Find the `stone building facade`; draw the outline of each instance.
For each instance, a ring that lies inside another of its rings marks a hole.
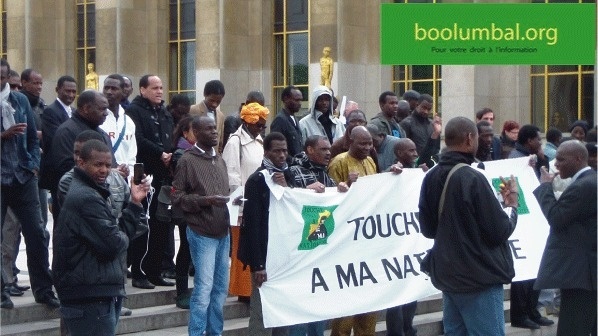
[[[248,91],[260,90],[264,93],[268,107],[276,112],[280,107],[280,92],[285,85],[294,84],[303,89],[306,108],[314,86],[319,84],[319,61],[324,47],[329,46],[335,63],[332,85],[335,94],[356,101],[369,117],[379,112],[378,97],[381,92],[392,89],[400,96],[405,90],[413,88],[434,95],[435,109],[446,120],[459,115],[473,117],[475,111],[483,107],[491,107],[496,113],[496,133],[505,120],[515,120],[523,124],[534,123],[543,130],[554,124],[566,132],[569,123],[580,117],[596,125],[596,74],[593,65],[563,66],[411,66],[405,65],[389,66],[380,64],[380,4],[386,0],[72,0],[1,0],[2,18],[0,24],[3,34],[0,52],[17,72],[32,67],[44,76],[42,96],[48,101],[54,100],[56,80],[63,74],[73,75],[82,85],[87,62],[94,63],[101,83],[106,76],[115,72],[131,76],[138,95],[138,79],[148,72],[163,78],[166,100],[173,93],[186,93],[195,101],[201,101],[204,82],[218,78],[224,83],[227,92],[221,107],[226,114],[235,114]],[[436,2],[441,0],[404,0],[395,2]],[[529,2],[543,2],[552,0],[530,0]],[[488,2],[479,0],[461,2]]]

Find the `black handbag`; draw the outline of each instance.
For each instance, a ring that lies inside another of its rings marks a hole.
[[[175,221],[177,222],[183,219],[183,211],[178,207],[172,205],[171,196],[172,186],[168,185],[161,186],[160,192],[157,199],[158,203],[156,211],[155,216],[158,221],[170,223],[170,222]]]

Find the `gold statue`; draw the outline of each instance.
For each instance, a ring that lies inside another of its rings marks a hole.
[[[85,87],[86,89],[90,89],[99,90],[99,77],[95,71],[94,70],[94,63],[90,63],[87,65],[88,73],[85,77],[85,83],[86,83]]]
[[[320,59],[321,75],[320,85],[326,86],[331,89],[331,83],[333,75],[333,71],[334,63],[333,59],[330,57],[331,47],[324,47],[323,51],[323,55]]]

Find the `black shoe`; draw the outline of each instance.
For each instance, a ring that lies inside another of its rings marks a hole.
[[[162,277],[148,277],[149,282],[157,286],[175,286],[175,283],[171,281],[169,281]]]
[[[3,292],[1,295],[1,299],[0,308],[3,308],[10,309],[14,308],[14,305],[11,299],[10,298],[10,294],[9,296],[8,292]]]
[[[176,272],[173,270],[165,270],[167,271],[163,271],[161,275],[163,278],[174,279],[176,279]]]
[[[148,279],[133,279],[132,282],[132,286],[137,288],[146,289],[154,289],[155,287],[153,284],[148,281]]]
[[[7,284],[5,289],[11,297],[12,296],[23,296],[24,294],[24,292],[20,290],[13,285],[11,284]]]
[[[58,299],[56,297],[53,291],[49,290],[40,297],[34,299],[37,303],[41,303],[46,305],[50,308],[56,308],[60,307],[60,303]]]
[[[544,317],[540,317],[536,319],[533,319],[533,323],[534,322],[541,326],[549,326],[554,324],[554,321],[551,320],[547,318]]]
[[[13,287],[19,290],[24,292],[25,291],[30,289],[32,287],[25,285],[26,286],[21,286],[16,283],[15,284],[14,282]]]
[[[518,323],[516,322],[511,322],[511,326],[513,327],[531,329],[540,329],[540,325],[539,325],[530,319],[528,318]]]

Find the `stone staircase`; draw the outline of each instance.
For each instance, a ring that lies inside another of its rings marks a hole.
[[[175,290],[171,287],[158,287],[153,290],[143,290],[127,285],[128,298],[125,302],[126,307],[133,309],[133,316],[121,317],[118,327],[118,334],[144,335],[149,336],[168,335],[187,335],[187,327],[189,311],[176,308],[174,304]],[[13,298],[15,309],[1,309],[0,335],[36,336],[59,335],[59,326],[58,311],[49,309],[42,305],[34,302],[31,291],[27,291],[25,296]],[[418,335],[423,336],[441,335],[442,331],[442,300],[440,295],[435,295],[419,301],[417,312],[414,322],[418,330]],[[246,336],[249,316],[249,305],[236,300],[236,297],[228,297],[224,308],[225,324],[224,336]],[[556,327],[544,327],[540,330],[534,332],[524,329],[513,328],[507,324],[508,335],[555,335]],[[375,335],[385,335],[384,312],[380,312]],[[509,301],[504,301],[505,317],[508,322]],[[508,300],[509,289],[505,288],[505,300]]]

